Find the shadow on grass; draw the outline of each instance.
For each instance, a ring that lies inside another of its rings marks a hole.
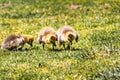
[[[78,48],[73,48],[69,50],[73,51],[80,51],[82,49]]]
[[[39,50],[44,51],[52,51],[56,52],[67,51],[81,51],[81,49],[79,48],[71,48],[70,50],[66,50],[62,48],[54,49],[54,50],[50,48],[46,49],[44,49],[44,50],[40,48],[37,46],[38,47],[26,48],[15,50],[8,50],[6,49],[2,51],[8,51],[12,52],[21,51],[19,52],[26,51],[30,51],[34,50],[39,51]]]
[[[51,49],[48,49],[48,51],[53,51],[57,52],[64,51],[80,51],[82,49],[77,48],[73,48],[69,50],[67,50],[60,48],[62,49],[53,49],[55,50]]]
[[[6,50],[8,52],[9,51],[13,52],[20,51],[26,51],[33,50],[37,50],[37,48],[33,47],[35,48],[28,48],[18,49],[10,50],[6,49],[2,49],[0,50],[5,52]]]

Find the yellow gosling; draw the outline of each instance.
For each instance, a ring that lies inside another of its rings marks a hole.
[[[70,47],[72,44],[72,43],[74,39],[77,43],[78,41],[78,33],[73,29],[74,28],[68,25],[66,25],[61,27],[60,27],[57,32],[58,37],[58,41],[59,45],[63,45],[64,49],[70,49]],[[65,43],[67,43],[68,42],[67,48],[66,46],[65,48]]]
[[[52,44],[52,48],[53,50],[56,45],[56,43],[55,43],[57,40],[57,35],[55,30],[51,27],[45,27],[41,29],[38,34],[38,41],[40,45],[41,43],[44,50],[44,45],[47,44]]]
[[[3,42],[1,48],[2,49],[14,50],[15,48],[15,50],[20,49],[22,49],[24,47],[25,43],[27,43],[32,46],[32,41],[33,43],[34,38],[27,35],[24,35],[22,36],[18,34],[12,34],[8,36]]]

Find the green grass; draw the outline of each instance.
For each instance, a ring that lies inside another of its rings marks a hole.
[[[120,76],[120,1],[118,0],[69,0],[41,0],[0,0],[0,43],[10,34],[14,33],[29,34],[35,37],[34,45],[31,49],[27,44],[22,51],[16,51],[0,50],[0,79],[3,80],[44,80],[48,79],[53,80],[119,80]],[[67,24],[73,26],[79,35],[79,42],[73,44],[71,50],[67,51],[63,50],[63,47],[57,46],[53,52],[51,49],[51,45],[47,44],[44,51],[42,50],[42,46],[37,43],[37,35],[40,28],[47,26],[51,26],[57,30],[61,26],[62,26]],[[79,5],[80,7],[76,9],[69,8],[70,4]]]

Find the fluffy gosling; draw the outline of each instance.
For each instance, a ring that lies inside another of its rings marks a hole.
[[[58,38],[58,42],[61,47],[62,44],[65,50],[67,50],[65,49],[69,50],[71,45],[72,45],[73,40],[76,40],[74,41],[78,42],[78,34],[71,26],[67,25],[60,27],[57,32]],[[65,44],[67,41],[68,43],[67,47],[65,47]]]
[[[6,38],[2,44],[1,49],[15,50],[13,49],[17,50],[18,48],[20,50],[24,47],[25,43],[28,43],[31,47],[34,39],[32,36],[28,35],[20,35],[16,34],[12,34],[10,35]]]
[[[55,45],[56,47],[56,43],[55,43],[57,40],[57,34],[55,30],[51,27],[45,27],[41,29],[38,34],[38,40],[39,44],[42,44],[42,48],[44,49],[44,45],[47,43],[48,44],[52,44],[52,49],[54,50]]]

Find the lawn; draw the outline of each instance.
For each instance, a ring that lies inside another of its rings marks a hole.
[[[0,0],[0,46],[3,41],[8,35],[13,33],[20,34],[28,34],[33,35],[35,39],[34,41],[33,48],[26,44],[23,50],[13,51],[4,50],[0,49],[0,80],[119,80],[120,78],[120,0],[63,0],[8,0]],[[42,50],[42,46],[38,44],[37,39],[38,32],[42,27],[51,26],[56,30],[62,25],[69,25],[73,26],[79,35],[79,40],[77,44],[74,40],[72,47],[71,45],[71,50],[64,50],[62,46],[61,48],[58,44],[54,51],[51,49],[51,45],[47,44],[45,46],[45,50]]]

